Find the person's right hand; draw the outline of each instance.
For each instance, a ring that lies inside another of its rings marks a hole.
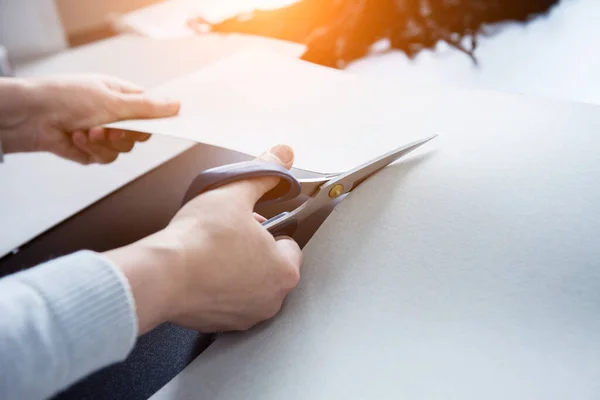
[[[273,317],[279,310],[286,296],[298,284],[301,252],[297,244],[289,238],[273,238],[252,213],[258,199],[277,184],[277,178],[261,178],[234,183],[198,196],[183,207],[164,230],[129,246],[105,254],[123,271],[131,286],[137,309],[140,335],[161,323],[168,321],[205,332],[245,330],[262,321]],[[288,146],[277,146],[260,158],[266,161],[275,162],[290,168],[293,161],[293,152]]]

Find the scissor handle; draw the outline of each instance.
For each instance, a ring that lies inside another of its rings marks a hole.
[[[276,187],[265,194],[258,202],[263,203],[280,202],[290,200],[298,197],[301,192],[301,183],[284,167],[274,163],[258,160],[250,161],[231,164],[209,169],[202,172],[196,177],[188,189],[184,197],[183,205],[198,195],[225,185],[238,181],[256,178],[267,177],[278,177],[280,180]]]
[[[281,236],[286,236],[291,237],[295,234],[298,227],[298,221],[294,218],[289,218],[289,212],[284,212],[277,215],[262,223],[263,227],[273,221],[280,220],[268,229],[271,234],[276,237]]]

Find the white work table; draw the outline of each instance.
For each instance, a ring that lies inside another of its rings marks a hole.
[[[398,53],[373,56],[352,64],[347,71],[360,75],[383,77],[391,81],[415,84],[436,84],[514,92],[537,96],[548,96],[600,104],[600,57],[596,40],[600,35],[600,4],[594,0],[566,0],[548,15],[525,26],[509,24],[492,37],[481,39],[476,55],[480,65],[475,67],[466,55],[440,45],[437,53],[424,52],[413,61]],[[126,187],[139,176],[157,168],[194,147],[192,142],[171,138],[156,136],[109,166],[82,167],[45,154],[9,156],[0,168],[0,257],[7,254],[118,189]],[[22,67],[17,71],[24,76],[42,73],[95,71],[113,74],[150,87],[198,69],[209,62],[232,52],[240,43],[224,38],[218,39],[196,38],[150,44],[140,38],[122,37],[112,41],[122,41],[122,47],[117,57],[108,42],[99,44],[94,53],[105,53],[107,62],[101,63],[85,54],[85,50],[57,56],[42,63]],[[207,165],[233,161],[243,156],[212,148],[205,151]],[[197,48],[192,41],[201,42],[215,53],[193,53],[188,48]],[[150,199],[139,199],[139,214],[145,209],[141,202]],[[293,56],[297,49],[283,49]],[[46,258],[54,254],[50,251],[39,257]],[[110,232],[109,226],[101,232]],[[470,110],[464,110],[467,118]]]

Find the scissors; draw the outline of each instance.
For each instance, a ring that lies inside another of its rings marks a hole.
[[[276,187],[265,194],[257,203],[265,203],[280,202],[294,199],[301,195],[308,196],[308,200],[292,211],[282,213],[271,218],[261,224],[274,236],[293,236],[300,222],[337,198],[352,191],[368,178],[387,166],[428,142],[438,135],[434,135],[403,146],[380,156],[341,174],[327,175],[317,178],[297,179],[284,167],[274,163],[258,160],[225,165],[203,171],[196,177],[188,189],[184,198],[183,204],[203,193],[237,181],[263,177],[277,177],[281,179]]]

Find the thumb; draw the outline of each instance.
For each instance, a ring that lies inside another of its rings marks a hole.
[[[246,201],[253,208],[257,201],[266,193],[278,184],[280,178],[272,177],[267,177],[263,178],[258,178],[237,182],[230,185],[231,189],[237,192],[236,196]],[[285,145],[277,145],[261,155],[257,160],[275,163],[283,166],[287,169],[291,168],[293,163],[294,155],[292,148]]]
[[[125,120],[130,119],[139,119],[162,118],[176,115],[180,109],[180,104],[177,100],[163,99],[155,99],[143,94],[121,94],[122,104],[119,110],[119,119]]]

